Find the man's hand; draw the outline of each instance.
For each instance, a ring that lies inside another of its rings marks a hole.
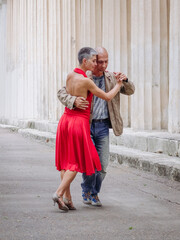
[[[77,97],[74,103],[74,106],[77,108],[84,110],[88,107],[89,102],[87,101],[86,100],[84,97]]]
[[[128,78],[127,77],[126,75],[120,72],[113,72],[117,81],[117,82],[122,81],[122,82],[125,81],[126,82]]]

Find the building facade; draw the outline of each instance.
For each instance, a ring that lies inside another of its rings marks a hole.
[[[135,83],[136,91],[132,97],[121,96],[121,111],[125,127],[130,127],[139,130],[165,130],[172,133],[180,133],[180,0],[174,0],[57,0],[0,0],[0,121],[19,119],[31,119],[57,121],[63,112],[63,107],[57,99],[57,91],[65,84],[66,76],[77,64],[77,51],[84,46],[103,46],[109,51],[109,62],[108,71],[120,71],[128,75],[129,79]]]

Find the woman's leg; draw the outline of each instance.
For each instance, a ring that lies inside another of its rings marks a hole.
[[[71,202],[71,197],[70,188],[70,184],[66,189],[64,193],[64,198],[70,200]],[[61,182],[62,182],[65,172],[65,170],[61,170]]]
[[[61,170],[61,175],[60,173],[61,177],[61,182],[63,179],[64,174],[66,171],[65,170]]]
[[[66,170],[68,171],[65,171],[64,175],[63,173],[62,181],[56,192],[58,196],[63,196],[66,190],[68,190],[68,187],[70,192],[70,185],[71,183],[74,179],[77,173],[78,172],[72,171]]]
[[[70,184],[66,189],[64,193],[64,198],[69,199],[67,200],[71,200],[70,186]]]
[[[66,189],[64,193],[63,200],[65,204],[69,209],[70,210],[76,210],[76,209],[73,204],[70,191],[70,183],[69,185]],[[64,177],[65,171],[64,169],[62,172],[61,170],[61,182],[62,182]]]

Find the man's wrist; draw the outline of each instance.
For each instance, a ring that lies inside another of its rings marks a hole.
[[[124,80],[122,81],[127,83],[128,81],[128,77],[126,80]]]

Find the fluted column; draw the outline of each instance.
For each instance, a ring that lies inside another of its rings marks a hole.
[[[61,27],[62,25],[61,14],[62,16],[61,7],[60,1],[57,1],[56,6],[56,14],[57,18],[56,19],[56,28],[57,30],[56,35],[57,39],[56,48],[56,82],[57,88],[55,93],[54,94],[56,97],[57,107],[56,112],[57,116],[56,119],[59,119],[61,115],[63,110],[63,106],[59,101],[57,98],[57,93],[56,93],[63,85],[61,81],[62,81],[61,75],[62,71],[62,32]]]
[[[49,117],[47,117],[51,120],[56,119],[57,115],[56,117],[57,99],[57,95],[55,94],[57,90],[56,81],[56,66],[57,68],[56,61],[56,43],[57,45],[56,36],[57,32],[56,25],[56,0],[53,0],[49,2],[48,7],[49,18],[48,25],[48,46],[49,61],[48,87],[49,96],[48,100],[49,104]]]
[[[0,114],[1,116],[5,113],[6,109],[6,101],[7,101],[6,97],[6,93],[5,91],[7,78],[6,71],[6,61],[7,57],[6,46],[7,28],[6,29],[7,20],[6,22],[7,8],[6,1],[0,1],[0,40],[0,72],[1,76],[0,85]]]
[[[44,55],[44,27],[45,29],[44,23],[45,25],[43,15],[44,15],[44,11],[43,6],[44,8],[44,1],[46,5],[46,1],[40,0],[38,0],[37,3],[37,44],[37,50],[36,54],[37,62],[37,90],[38,88],[37,100],[38,118],[41,119],[41,117],[46,117],[43,115],[45,115],[43,111],[43,102],[46,102],[44,101],[43,100],[43,77],[44,77],[43,70],[43,62],[45,61],[44,58],[43,53]]]
[[[88,0],[86,1],[81,1],[81,47],[87,46],[91,46],[91,47],[95,46],[95,11],[92,10],[95,10],[94,4],[95,6],[95,0]]]
[[[138,129],[160,129],[167,126],[167,110],[168,88],[168,58],[167,54],[168,48],[168,24],[167,1],[155,0],[136,0],[131,2],[131,53],[132,51],[131,60],[132,67],[131,76],[134,81],[137,90],[132,98],[132,127]]]
[[[117,8],[118,8],[120,12],[120,3],[113,0],[111,2],[107,0],[103,0],[103,13],[102,38],[102,45],[106,48],[107,48],[109,55],[109,62],[108,69],[111,70],[115,71],[114,51],[115,46],[114,44],[115,26],[115,4],[117,4]],[[120,28],[117,29],[116,39],[116,43],[119,43],[120,41]],[[117,51],[120,58],[120,46],[119,44],[119,49],[117,49]],[[117,59],[116,57],[116,61],[118,61]],[[119,19],[119,14],[118,17]]]
[[[6,74],[5,89],[4,88],[5,96],[5,110],[3,114],[2,113],[3,118],[9,118],[13,117],[11,116],[12,110],[11,112],[12,107],[11,102],[12,96],[11,76],[11,72],[13,68],[12,57],[12,46],[11,42],[13,41],[12,27],[11,22],[12,24],[12,1],[7,1],[7,27],[6,38],[7,40],[6,45],[7,57],[6,62],[3,63],[6,64],[6,68],[7,70]],[[11,97],[9,97],[10,95]]]
[[[178,0],[171,0],[170,3],[170,36],[169,65],[169,109],[168,113],[169,117],[169,121],[168,128],[170,132],[176,133],[180,133],[180,1]]]
[[[144,129],[144,46],[143,48],[144,42],[144,29],[146,29],[144,26],[144,1],[142,0],[140,1],[131,1],[131,55],[131,65],[132,63],[131,72],[131,76],[136,87],[136,89],[135,93],[132,98],[132,127],[135,128],[139,128]]]
[[[127,36],[128,38],[127,31],[127,1],[125,0],[118,1],[118,0],[109,1],[107,0],[103,0],[103,11],[102,16],[103,14],[102,37],[102,45],[107,48],[109,55],[109,62],[108,69],[112,71],[119,71],[124,73],[128,76],[128,47]],[[121,95],[121,112],[124,122],[124,126],[129,126],[129,113],[128,109],[129,105],[128,97]]]
[[[160,20],[160,27],[161,25],[160,32],[160,68],[161,84],[160,88],[161,104],[161,128],[164,129],[168,129],[168,109],[169,89],[169,0],[167,1],[161,0],[160,3],[160,11],[161,15]]]

